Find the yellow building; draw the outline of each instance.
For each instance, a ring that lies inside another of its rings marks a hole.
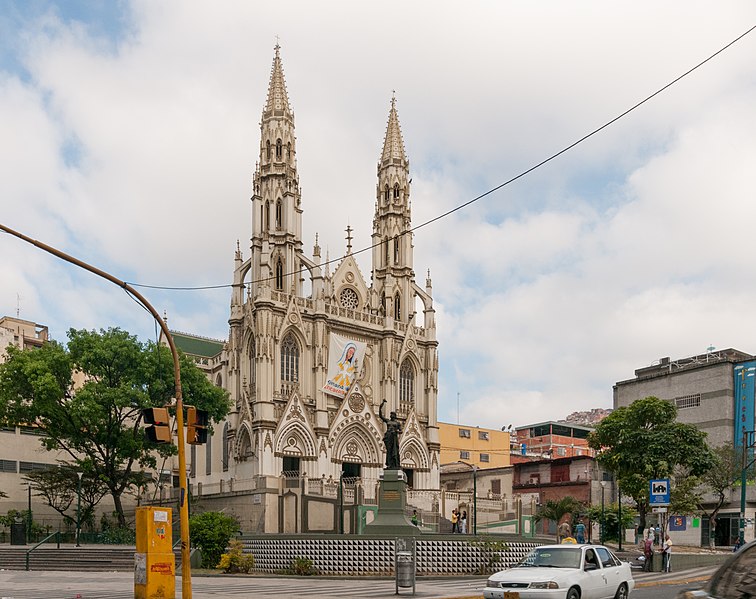
[[[456,462],[464,462],[482,468],[494,468],[510,466],[510,433],[506,431],[439,422],[439,436],[441,448],[440,453],[441,464],[450,464]]]

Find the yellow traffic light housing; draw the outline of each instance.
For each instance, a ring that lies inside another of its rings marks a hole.
[[[145,424],[150,425],[145,428],[145,434],[148,441],[157,444],[167,444],[171,443],[170,419],[168,409],[166,408],[147,408],[142,411]]]
[[[187,424],[187,444],[200,445],[206,443],[208,438],[208,415],[207,411],[198,409],[193,406],[187,406],[187,416],[186,420]]]

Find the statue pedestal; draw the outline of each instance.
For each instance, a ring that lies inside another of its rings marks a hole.
[[[404,472],[400,470],[384,470],[383,478],[380,482],[378,502],[378,510],[375,520],[364,527],[364,533],[397,536],[418,536],[423,534],[420,528],[414,525],[405,513],[407,481]]]

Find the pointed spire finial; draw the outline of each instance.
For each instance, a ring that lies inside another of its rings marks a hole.
[[[349,223],[346,229],[347,237],[347,254],[351,254],[352,252],[352,229]]]
[[[280,46],[277,39],[274,49],[275,53],[272,67],[267,99],[263,112],[263,117],[268,113],[272,111],[281,111],[288,116],[292,116],[288,98],[280,55]]]
[[[392,91],[391,105],[384,143],[381,158],[381,164],[389,164],[397,160],[406,165],[407,160],[396,108],[396,103],[395,90]]]

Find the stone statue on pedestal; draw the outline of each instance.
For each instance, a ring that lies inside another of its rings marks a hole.
[[[386,431],[383,437],[386,450],[386,470],[397,470],[400,468],[399,445],[399,436],[401,433],[401,424],[397,418],[396,412],[392,411],[388,420],[384,415],[384,407],[386,400],[384,399],[380,405],[379,410],[379,417],[386,425]]]

